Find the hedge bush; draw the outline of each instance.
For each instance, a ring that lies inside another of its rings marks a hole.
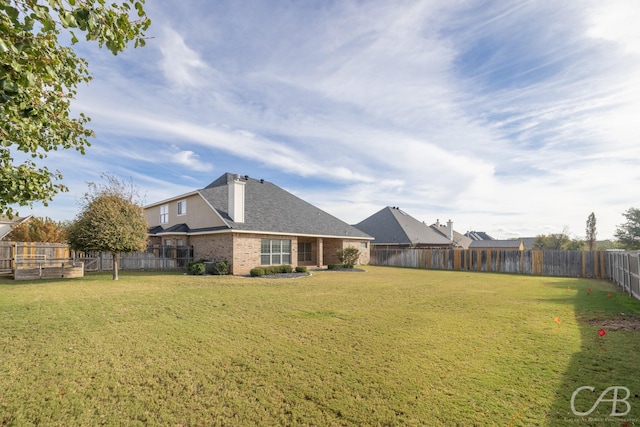
[[[260,267],[257,267],[250,270],[250,276],[253,277],[260,277],[265,275],[266,273],[264,268]]]
[[[220,275],[228,275],[230,269],[228,261],[220,260],[219,261],[215,261],[212,268],[213,272],[213,274]]]
[[[206,268],[204,262],[200,261],[195,261],[197,262],[192,262],[188,264],[188,268],[189,274],[194,275],[204,275],[206,271]]]
[[[264,266],[256,267],[250,271],[250,275],[254,277],[260,277],[264,275],[272,275],[285,273],[289,273],[293,272],[293,267],[290,265],[277,265],[273,266]]]
[[[284,265],[280,266],[280,272],[283,273],[290,273],[293,271],[293,267],[290,265]]]
[[[295,269],[296,272],[301,273],[306,273],[307,271],[307,267],[305,266],[297,266]]]

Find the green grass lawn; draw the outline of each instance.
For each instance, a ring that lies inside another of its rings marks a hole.
[[[306,278],[277,280],[237,277],[201,277],[162,273],[122,273],[118,282],[110,281],[110,274],[91,275],[81,279],[17,282],[0,278],[0,426],[51,425],[61,426],[124,425],[194,426],[217,425],[427,425],[431,426],[512,425],[640,425],[640,331],[629,330],[639,325],[640,304],[604,281],[508,275],[368,267],[366,273],[318,272]],[[607,387],[617,385],[629,388],[631,412],[622,417],[610,417],[611,402],[602,402],[593,413],[582,418],[571,413],[570,400],[576,387],[595,386],[595,392],[581,392],[575,400],[576,410],[587,411]]]

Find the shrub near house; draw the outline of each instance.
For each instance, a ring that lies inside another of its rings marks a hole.
[[[360,251],[354,247],[350,246],[346,248],[337,251],[337,256],[344,268],[353,268],[357,263],[360,257]]]

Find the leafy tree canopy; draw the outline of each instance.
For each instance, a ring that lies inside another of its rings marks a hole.
[[[4,239],[21,242],[56,242],[61,243],[66,242],[66,228],[65,224],[53,220],[49,218],[34,217],[17,225],[11,231]]]
[[[93,183],[89,183],[90,191],[84,195],[82,211],[68,228],[67,233],[68,241],[73,249],[84,251],[109,252],[113,253],[114,265],[113,276],[114,280],[118,280],[118,259],[121,252],[126,253],[145,250],[147,242],[147,234],[148,224],[144,216],[143,209],[136,200],[137,191],[133,185],[128,186],[117,178],[107,175],[107,184],[100,185]]]
[[[554,233],[546,235],[538,235],[532,245],[533,249],[548,250],[582,250],[584,246],[584,242],[579,239],[571,239],[568,233],[568,229],[566,227],[562,233]]]
[[[151,23],[143,8],[144,0],[128,0],[120,4],[105,4],[105,0],[0,0],[0,186],[0,214],[15,215],[12,205],[29,206],[36,201],[48,202],[59,192],[68,190],[60,181],[62,177],[59,171],[51,171],[45,166],[38,166],[36,160],[45,158],[50,150],[73,149],[83,153],[94,133],[84,126],[91,120],[83,114],[76,118],[70,116],[70,103],[76,94],[77,84],[90,81],[87,62],[76,55],[70,47],[62,46],[59,41],[61,29],[69,32],[72,44],[79,41],[76,33],[84,35],[87,41],[96,41],[100,47],[106,46],[114,55],[123,50],[131,40],[136,47],[145,45],[144,33]],[[14,157],[18,151],[32,158],[16,165]]]
[[[640,209],[634,208],[632,207],[622,214],[626,219],[625,223],[618,226],[615,233],[615,236],[618,240],[619,244],[623,249],[632,250],[640,250]]]

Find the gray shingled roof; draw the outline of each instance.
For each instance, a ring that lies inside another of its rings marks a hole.
[[[424,223],[417,220],[398,208],[386,207],[364,220],[353,226],[376,238],[372,243],[378,245],[414,245],[418,244],[429,245],[449,245],[452,243],[444,236]]]
[[[335,237],[371,239],[371,236],[331,215],[277,186],[267,181],[250,178],[240,177],[245,184],[245,223],[235,223],[228,214],[228,183],[233,181],[236,174],[226,173],[205,187],[198,191],[218,213],[231,228],[237,230],[276,233],[288,233],[304,235],[331,236]]]
[[[519,249],[521,242],[520,240],[474,240],[469,247],[470,249],[485,248],[508,248]]]
[[[474,240],[496,240],[485,232],[469,231],[464,235]]]
[[[467,249],[473,240],[467,236],[460,233],[454,230],[453,231],[453,238],[454,242],[457,246],[462,248]],[[443,224],[436,224],[431,224],[431,229],[432,228],[443,235],[443,236],[447,237],[447,226]]]

